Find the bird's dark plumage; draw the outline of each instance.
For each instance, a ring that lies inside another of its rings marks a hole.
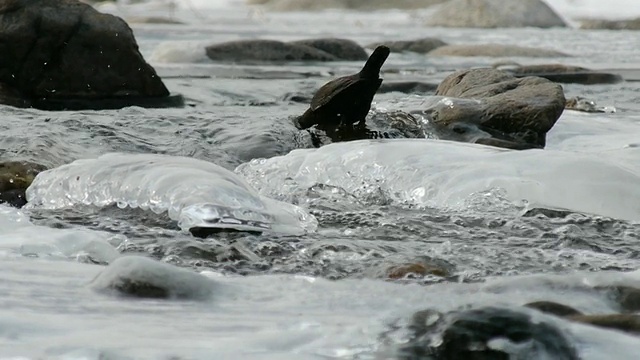
[[[352,128],[356,123],[360,128],[364,127],[365,118],[370,109],[373,98],[383,80],[379,78],[379,73],[390,52],[389,48],[385,46],[379,46],[373,52],[359,73],[334,79],[321,87],[313,97],[309,109],[297,119],[297,126],[302,129],[306,129],[315,125],[320,129],[328,131],[334,131],[339,128]]]

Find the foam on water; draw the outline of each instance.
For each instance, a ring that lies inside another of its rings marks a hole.
[[[158,213],[168,212],[170,218],[176,220],[181,228],[186,230],[193,227],[231,228],[240,230],[269,231],[288,233],[302,233],[315,230],[316,222],[312,215],[293,205],[273,200],[259,195],[238,176],[220,166],[197,159],[148,154],[127,154],[113,153],[104,155],[96,159],[83,159],[39,174],[27,191],[28,208],[58,209],[81,204],[101,207],[116,204],[120,207],[140,208]]]
[[[640,220],[640,189],[636,186],[640,181],[640,156],[622,165],[586,154],[550,150],[510,151],[475,145],[440,141],[417,140],[365,141],[332,144],[316,150],[296,150],[285,156],[253,161],[239,166],[237,172],[249,179],[252,184],[267,194],[281,195],[281,183],[289,182],[294,190],[304,190],[318,183],[342,187],[349,193],[365,196],[366,192],[378,189],[395,199],[398,203],[422,206],[451,207],[466,206],[465,202],[472,194],[497,188],[505,190],[508,198],[516,203],[539,207],[561,208],[624,219]]]

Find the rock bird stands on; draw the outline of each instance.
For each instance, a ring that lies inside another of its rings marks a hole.
[[[381,68],[390,53],[390,49],[385,46],[379,46],[373,52],[359,73],[334,79],[321,87],[311,100],[310,108],[296,120],[296,126],[301,129],[306,129],[316,125],[317,129],[324,130],[329,136],[334,135],[343,140],[356,130],[363,131],[365,127],[365,118],[370,110],[372,99],[382,83],[379,74]]]

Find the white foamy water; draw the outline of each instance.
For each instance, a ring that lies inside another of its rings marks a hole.
[[[117,204],[121,208],[128,206],[152,211],[158,214],[165,212],[184,230],[196,227],[230,228],[249,231],[270,231],[296,234],[315,230],[317,224],[314,218],[298,207],[259,196],[243,180],[227,170],[214,164],[190,158],[143,154],[116,154],[104,155],[97,159],[80,160],[39,174],[27,191],[28,208],[60,209],[77,205],[92,205],[100,207]]]

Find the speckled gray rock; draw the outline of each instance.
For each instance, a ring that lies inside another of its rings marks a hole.
[[[332,55],[341,60],[356,61],[367,60],[368,55],[364,48],[352,40],[336,38],[319,38],[315,39],[308,39],[290,42],[290,44],[303,45],[312,47]]]
[[[430,26],[473,28],[532,27],[546,28],[555,27],[566,27],[566,23],[545,3],[541,0],[520,0],[516,1],[494,0],[452,0],[437,9],[427,20],[426,24]]]
[[[445,106],[437,108],[432,114],[432,121],[440,126],[450,126],[460,123],[472,124],[487,132],[507,135],[519,143],[530,144],[543,147],[546,141],[546,134],[553,126],[564,110],[566,100],[561,86],[543,78],[535,77],[516,78],[504,72],[493,69],[471,69],[458,71],[445,78],[436,91],[436,95],[475,100],[465,102],[460,106]]]
[[[209,58],[216,61],[243,62],[266,62],[289,61],[337,61],[337,57],[326,52],[306,45],[290,43],[272,40],[242,40],[216,44],[206,47],[206,53]]]
[[[412,40],[394,41],[389,41],[377,43],[370,44],[365,47],[370,48],[375,48],[380,45],[385,45],[390,48],[391,52],[397,52],[395,53],[406,52],[427,53],[439,47],[447,45],[444,41],[436,38],[423,38],[421,39]]]
[[[538,48],[526,47],[511,45],[489,44],[458,44],[454,45],[447,45],[436,48],[428,53],[429,56],[450,56],[471,57],[475,56],[494,57],[567,57],[567,54],[554,50]]]

